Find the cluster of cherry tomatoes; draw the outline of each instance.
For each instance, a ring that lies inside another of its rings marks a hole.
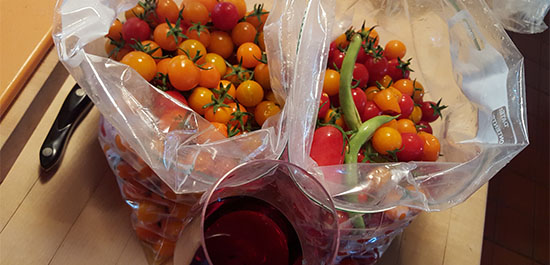
[[[115,21],[109,31],[105,48],[109,57],[128,65],[138,72],[142,77],[177,100],[186,105],[209,121],[226,137],[238,135],[260,128],[267,118],[278,113],[280,109],[271,90],[263,34],[263,27],[268,15],[262,4],[257,5],[248,13],[245,0],[184,0],[180,7],[171,0],[144,0],[125,13],[126,22]],[[159,114],[161,123],[169,124],[181,117],[177,110]]]
[[[323,90],[318,117],[318,125],[314,135],[311,152],[311,157],[321,166],[343,164],[348,134],[351,134],[345,120],[345,114],[341,107],[339,94],[342,87],[341,80],[341,69],[352,34],[362,32],[366,36],[360,46],[353,68],[351,87],[353,101],[362,123],[380,115],[399,116],[384,124],[377,129],[371,139],[362,146],[357,158],[358,163],[383,162],[436,161],[440,154],[440,144],[438,140],[433,134],[430,123],[438,119],[441,115],[440,111],[445,108],[440,102],[424,101],[424,88],[419,81],[411,80],[409,76],[411,71],[409,67],[411,59],[403,60],[406,53],[406,47],[400,40],[394,40],[388,41],[384,48],[378,44],[379,39],[378,34],[374,28],[368,29],[363,28],[359,31],[349,30],[331,43],[328,61],[328,66],[324,79]]]

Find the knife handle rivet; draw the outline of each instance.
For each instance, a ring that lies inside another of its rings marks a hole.
[[[77,96],[81,97],[85,95],[85,91],[81,88],[80,88],[76,90],[75,93]]]
[[[43,151],[41,152],[43,156],[48,157],[52,155],[53,153],[53,149],[49,147],[47,147],[41,150]]]

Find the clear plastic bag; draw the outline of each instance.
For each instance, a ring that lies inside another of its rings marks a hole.
[[[544,31],[549,27],[544,23],[544,19],[550,8],[550,0],[486,0],[487,3],[492,10],[494,14],[506,29],[514,32],[530,34],[539,33]]]
[[[289,161],[306,169],[321,178],[333,196],[337,208],[356,218],[362,218],[367,228],[351,228],[341,239],[341,257],[352,256],[358,259],[374,261],[385,249],[396,233],[404,228],[420,210],[437,211],[446,209],[464,201],[491,178],[528,144],[525,101],[523,58],[498,22],[484,1],[434,0],[375,0],[349,1],[317,0],[326,14],[327,21],[323,24],[305,23],[303,31],[315,40],[301,40],[309,44],[298,48],[298,57],[311,59],[296,67],[308,77],[314,76],[317,83],[312,87],[309,79],[295,78],[289,102],[292,106],[299,104],[309,107],[288,124],[290,134],[288,151]],[[426,90],[425,99],[438,101],[441,97],[448,108],[444,110],[442,119],[432,123],[434,134],[441,143],[441,156],[437,162],[418,162],[383,164],[350,164],[320,167],[309,157],[322,88],[322,82],[327,61],[329,43],[351,26],[360,28],[364,20],[367,27],[377,25],[381,45],[392,39],[402,40],[408,48],[406,58],[412,57],[411,76],[421,82]],[[348,174],[357,174],[357,183],[351,186],[343,181]],[[347,198],[363,193],[367,195],[365,202],[358,203]],[[396,209],[403,212],[390,222],[368,220],[386,220]]]

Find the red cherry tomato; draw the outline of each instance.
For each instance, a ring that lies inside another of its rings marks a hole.
[[[420,105],[422,112],[422,119],[423,121],[432,122],[438,119],[440,115],[440,111],[443,109],[447,107],[448,106],[442,106],[440,105],[441,101],[440,99],[437,103],[430,101],[426,101],[421,103]]]
[[[422,132],[421,131],[429,133],[429,134],[433,134],[433,132],[432,128],[428,122],[426,121],[421,121],[417,124],[416,128],[418,132]]]
[[[170,90],[172,91],[168,91],[165,93],[171,96],[178,101],[188,106],[188,103],[186,99],[182,94],[175,90]]]
[[[384,57],[377,58],[370,55],[365,59],[364,65],[366,66],[366,67],[369,73],[369,84],[374,85],[376,84],[376,81],[378,81],[382,80],[385,75],[387,75],[388,69],[388,60]]]
[[[335,49],[329,57],[328,64],[329,68],[334,69],[341,69],[343,61],[345,56],[345,52],[339,50],[339,49]]]
[[[369,56],[365,49],[366,48],[361,47],[358,52],[356,59],[356,63],[364,64],[365,61]],[[365,44],[365,41],[362,43]]]
[[[147,22],[135,17],[129,19],[123,24],[122,29],[122,35],[124,40],[129,44],[133,44],[137,41],[143,41],[149,39],[151,32],[151,30]]]
[[[330,100],[328,95],[326,94],[328,93],[322,93],[321,99],[320,102],[319,110],[318,114],[318,118],[323,118],[327,115],[326,114],[330,108]]]
[[[310,155],[313,160],[316,161],[319,166],[336,165],[344,163],[344,141],[342,133],[336,128],[332,126],[325,126],[317,129],[314,133],[311,149]]]
[[[401,110],[401,116],[398,118],[404,119],[408,118],[411,114],[413,110],[414,106],[414,102],[410,96],[403,94],[400,99],[398,103]]]
[[[378,107],[373,101],[367,101],[365,105],[364,111],[360,113],[361,118],[362,122],[364,122],[374,117],[378,116],[382,114],[382,112]]]
[[[407,79],[409,78],[410,70],[408,66],[409,63],[401,61],[402,60],[396,59],[390,59],[388,63],[388,70],[387,74],[394,80]]]
[[[220,2],[215,5],[211,13],[211,18],[213,23],[216,28],[227,31],[233,29],[238,22],[239,16],[237,8],[234,4],[227,2]]]
[[[353,99],[356,107],[358,111],[358,113],[362,113],[363,112],[366,105],[367,99],[366,95],[362,89],[359,88],[355,88],[351,90]]]
[[[357,81],[359,81],[359,87],[362,88],[366,88],[369,78],[369,73],[365,65],[359,63],[355,63],[354,67],[353,76],[354,81],[352,81],[352,86],[353,86],[357,85]]]
[[[399,161],[405,162],[412,161],[417,161],[421,159],[423,152],[424,140],[415,133],[402,133],[401,135],[402,141],[402,145],[400,149],[397,153],[397,157]]]

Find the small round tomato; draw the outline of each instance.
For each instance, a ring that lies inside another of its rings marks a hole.
[[[389,59],[392,60],[390,59],[404,58],[404,57],[406,53],[406,47],[401,41],[397,40],[390,40],[386,45],[384,51],[384,56]]]
[[[366,106],[367,98],[363,90],[359,88],[354,88],[351,90],[354,103],[358,112],[359,113],[363,113],[365,106]]]
[[[370,86],[372,87],[368,87],[365,91],[366,97],[367,95],[367,100],[372,101],[374,97],[380,90],[379,88],[375,86]]]
[[[214,108],[211,106],[205,110],[204,118],[211,122],[218,122],[224,124],[226,124],[231,120],[233,111],[231,107],[218,107],[214,113]]]
[[[259,9],[259,7],[253,10],[246,15],[246,22],[252,24],[255,28],[259,30],[263,30],[263,27],[268,17],[269,12],[268,12],[264,9]]]
[[[127,54],[121,59],[121,63],[128,65],[138,72],[145,80],[150,81],[153,79],[157,72],[156,64],[154,60],[151,56],[146,53],[139,51],[132,51]]]
[[[400,79],[392,84],[393,88],[394,87],[401,92],[401,93],[410,97],[413,95],[413,89],[414,91],[413,84],[414,81],[413,81],[409,79]]]
[[[437,138],[431,134],[430,134],[426,132],[420,132],[419,131],[418,136],[423,139],[424,143],[423,149],[423,153],[421,159],[423,161],[435,161],[438,159],[440,150],[440,144]]]
[[[182,16],[185,24],[190,25],[194,23],[202,23],[200,24],[205,25],[208,23],[209,19],[209,13],[206,7],[202,3],[195,1],[191,1],[193,2],[188,2],[185,6],[182,12]]]
[[[168,74],[170,82],[175,88],[181,91],[187,91],[192,89],[198,85],[200,80],[200,72],[198,67],[190,60],[184,55],[175,56],[171,61]]]
[[[341,69],[343,61],[346,55],[344,51],[339,51],[341,50],[335,49],[329,56],[328,63],[328,67],[332,69]]]
[[[426,121],[421,121],[423,120],[419,121],[417,125],[416,126],[418,132],[422,132],[420,131],[426,132],[432,134],[433,134],[433,131],[431,125]]]
[[[372,55],[368,55],[365,60],[364,64],[368,71],[369,75],[369,84],[374,85],[375,85],[377,81],[380,82],[384,77],[387,73],[388,69],[388,62],[386,58],[384,57],[377,57]]]
[[[397,120],[397,130],[401,133],[412,133],[416,134],[417,133],[416,128],[414,122],[409,119],[399,119],[401,120]]]
[[[225,74],[223,75],[225,79],[230,81],[235,84],[238,85],[244,81],[249,80],[251,80],[252,76],[251,76],[253,72],[248,70],[245,68],[241,66],[237,65],[234,65],[230,68],[228,67]]]
[[[325,73],[324,81],[323,86],[323,92],[328,94],[329,96],[333,96],[338,95],[339,91],[340,83],[340,74],[337,70],[327,69]]]
[[[413,121],[416,124],[421,121],[422,115],[422,111],[420,107],[418,106],[414,106],[413,109],[412,113],[409,115],[409,119]]]
[[[392,79],[393,80],[405,79],[409,78],[410,71],[409,67],[410,63],[409,61],[405,62],[404,62],[399,59],[390,59],[388,63],[388,74]]]
[[[212,63],[216,69],[220,74],[220,76],[223,76],[225,74],[227,66],[226,67],[225,61],[222,56],[219,55],[215,53],[207,53],[205,57],[205,62],[210,63]]]
[[[401,110],[401,116],[398,118],[408,118],[412,112],[414,107],[414,103],[411,97],[407,95],[403,94],[400,99],[399,102],[399,106]]]
[[[379,153],[385,155],[389,152],[393,152],[400,149],[402,142],[401,134],[395,129],[390,127],[379,127],[375,132],[372,138],[372,144],[375,150]]]
[[[373,47],[374,47],[378,46],[379,40],[379,35],[375,29],[373,28],[369,30],[368,38],[368,42],[369,41],[373,42]]]
[[[324,166],[333,165],[343,164],[345,151],[344,139],[341,131],[336,128],[332,126],[324,126],[315,130],[311,146],[310,155],[313,160],[320,166]]]
[[[349,40],[348,42],[346,34],[341,34],[332,42],[336,48],[340,48],[344,49],[348,47],[349,43]]]
[[[132,18],[136,18],[142,15],[145,11],[143,7],[138,4],[131,9],[130,9],[125,12],[125,17],[127,21]]]
[[[216,89],[221,90],[226,90],[228,95],[229,95],[234,99],[236,96],[236,89],[232,82],[231,82],[227,80],[220,80]],[[233,102],[233,100],[228,97],[223,101],[227,104]],[[215,98],[219,98],[219,95],[215,94]]]
[[[126,43],[133,44],[137,41],[141,41],[149,39],[150,33],[151,35],[151,30],[148,24],[144,21],[136,17],[128,19],[123,25],[122,30],[122,36]]]
[[[381,125],[380,128],[383,127],[389,127],[397,130],[398,129],[398,125],[397,120],[393,119]]]
[[[111,39],[117,41],[121,39],[122,39],[122,31],[123,25],[120,21],[119,19],[116,19],[111,26],[107,35],[106,36]]]
[[[353,73],[353,77],[354,81],[351,82],[352,86],[356,86],[359,81],[359,88],[363,88],[367,87],[367,85],[369,78],[369,73],[365,65],[359,63],[355,63]]]
[[[212,22],[216,28],[227,31],[233,29],[240,19],[239,12],[236,7],[233,3],[225,2],[220,2],[216,4],[211,12],[211,16]]]
[[[423,121],[432,122],[438,119],[441,114],[441,110],[445,109],[448,106],[442,105],[440,105],[441,101],[441,98],[437,103],[430,101],[421,102],[420,107],[422,111],[422,119]]]
[[[110,58],[114,60],[119,61],[128,53],[133,50],[132,49],[125,46],[116,50],[117,46],[113,44],[111,40],[107,39],[105,45],[105,50],[107,54]]]
[[[181,108],[170,108],[164,112],[160,118],[158,123],[158,127],[162,132],[167,133],[171,131],[178,130],[182,128],[182,122],[189,113],[190,112],[186,110]]]
[[[173,51],[177,49],[177,45],[181,43],[183,38],[177,35],[169,35],[168,33],[170,32],[170,28],[167,23],[163,23],[158,25],[157,25],[153,33],[153,40],[157,43],[158,43],[161,48],[167,51]]]
[[[211,123],[214,127],[215,128],[223,135],[227,138],[228,137],[227,126],[227,125],[222,123],[216,122],[211,122]]]
[[[401,110],[399,106],[399,102],[398,102],[400,98],[395,94],[388,88],[386,88],[377,93],[374,97],[373,100],[380,109],[381,110],[387,112],[385,111],[396,113],[401,113]]]
[[[166,91],[165,93],[169,95],[178,101],[184,104],[185,105],[189,106],[189,105],[187,101],[183,95],[179,92],[175,90],[170,90],[172,91]]]
[[[239,46],[247,42],[254,42],[257,32],[256,28],[251,24],[247,22],[239,22],[232,30],[231,35],[233,42],[236,46]]]
[[[383,86],[381,87],[389,87],[393,82],[393,80],[391,76],[387,75],[385,75],[380,81],[379,79],[379,83]]]
[[[236,118],[236,112],[242,112],[240,113],[247,112],[247,109],[241,104],[238,105],[238,109],[237,107],[237,103],[233,102],[232,102],[228,104],[230,107],[232,112],[231,115],[231,119]],[[248,119],[248,115],[243,115],[242,118],[242,123],[244,124],[240,124],[240,121],[238,120],[229,121],[228,126],[234,127],[236,126],[240,127],[242,125],[246,124],[246,123]]]
[[[413,92],[412,96],[415,103],[419,104],[424,101],[423,100],[424,92],[425,94],[424,89],[421,83],[415,79],[413,82]]]
[[[423,154],[424,140],[415,133],[401,133],[402,145],[400,149],[397,153],[398,160],[403,162],[414,161],[420,160]]]
[[[190,59],[199,58],[200,55],[202,57],[196,61],[197,63],[201,64],[205,62],[204,56],[207,54],[206,49],[202,43],[200,41],[192,39],[188,39],[188,40],[183,41],[178,47],[177,55],[187,55]]]
[[[200,42],[206,47],[208,47],[210,43],[210,32],[206,27],[206,26],[199,24],[201,23],[197,23],[192,26],[188,28],[186,32],[186,36],[190,39],[198,40]]]
[[[261,51],[266,51],[266,47],[264,39],[264,34],[262,30],[258,35],[258,44],[261,49],[263,50]]]
[[[168,74],[168,72],[171,61],[172,58],[165,58],[161,60],[157,63],[157,72],[166,75]]]
[[[163,55],[162,50],[156,42],[149,40],[144,40],[146,41],[141,41],[141,44],[144,48],[144,52],[152,56],[156,63],[157,61],[157,63],[162,59],[160,59]]]
[[[261,85],[263,89],[267,90],[271,89],[270,80],[269,69],[268,65],[263,63],[260,63],[255,67],[254,72],[254,80],[260,84]]]
[[[236,93],[236,97],[239,103],[247,107],[251,107],[255,106],[262,101],[264,94],[262,87],[256,82],[252,80],[248,80],[241,83],[237,88]]]
[[[171,0],[157,0],[156,4],[155,12],[156,14],[155,20],[158,24],[165,23],[167,19],[170,23],[175,24],[178,18],[179,14],[179,8],[175,2]]]
[[[362,122],[364,122],[374,117],[378,116],[382,114],[382,112],[376,105],[373,101],[367,101],[364,108],[363,112],[360,112],[360,114]]]
[[[318,115],[318,119],[323,119],[330,108],[330,100],[328,94],[323,92],[321,98],[320,102]],[[267,99],[267,96],[266,97]]]
[[[221,56],[225,59],[227,59],[233,53],[234,45],[228,33],[220,31],[215,31],[211,33],[210,44],[208,47],[208,51],[212,53],[215,53]],[[225,3],[218,3],[220,4],[224,4]],[[225,4],[230,4],[231,3],[227,3]]]
[[[196,112],[202,115],[204,115],[206,111],[206,109],[202,107],[212,102],[212,96],[215,96],[214,95],[211,90],[208,89],[204,87],[196,87],[191,94],[188,99],[189,99],[189,106]]]
[[[200,78],[199,85],[203,87],[210,88],[217,88],[221,77],[220,74],[212,63],[206,63],[199,68],[200,74]]]
[[[146,224],[150,224],[155,223],[161,220],[162,216],[165,212],[165,210],[163,206],[147,201],[141,201],[136,212],[136,216],[138,220]]]
[[[261,126],[262,126],[265,121],[270,117],[280,112],[280,107],[273,102],[271,101],[263,101],[257,105],[254,111],[254,117],[257,123]]]
[[[228,2],[234,4],[237,9],[238,13],[238,18],[240,19],[244,17],[247,9],[245,0],[220,0],[223,2]]]
[[[252,68],[259,64],[261,62],[258,60],[262,58],[262,53],[260,48],[255,44],[251,42],[246,42],[238,47],[236,55],[239,62],[242,62],[242,66],[246,68]]]
[[[329,109],[325,115],[323,122],[329,124],[334,124],[340,126],[341,128],[345,128],[346,127],[343,114],[339,113],[335,110],[331,108],[332,109]]]

